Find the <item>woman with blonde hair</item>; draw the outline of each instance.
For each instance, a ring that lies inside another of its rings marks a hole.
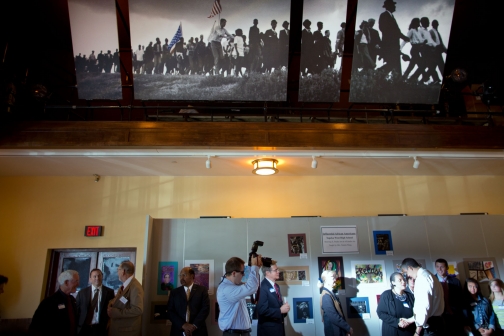
[[[322,320],[324,324],[324,332],[325,336],[345,336],[353,334],[353,330],[346,321],[342,309],[341,304],[338,298],[332,290],[336,282],[336,273],[332,270],[324,270],[321,275],[321,281],[318,285],[322,290],[320,301]]]
[[[500,279],[494,279],[490,281],[489,285],[491,292],[489,299],[492,305],[493,310],[496,315],[498,322],[496,323],[501,329],[504,322],[504,282]],[[501,334],[502,334],[502,330],[498,330]]]

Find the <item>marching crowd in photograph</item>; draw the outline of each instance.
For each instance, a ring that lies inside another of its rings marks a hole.
[[[407,33],[403,34],[400,29],[393,14],[396,10],[396,2],[389,0],[385,0],[383,6],[385,10],[379,17],[378,23],[379,33],[375,28],[376,19],[372,18],[361,22],[355,34],[353,66],[353,72],[359,70],[363,71],[376,69],[382,72],[387,76],[390,72],[396,76],[401,76],[404,81],[415,83],[441,84],[441,80],[437,71],[443,75],[444,61],[442,54],[446,53],[447,49],[438,30],[439,24],[438,20],[431,20],[427,17],[412,18]],[[410,55],[403,53],[402,49],[407,43],[411,43]],[[401,58],[405,61],[409,61],[408,67],[403,73],[401,67]],[[377,69],[377,60],[381,60],[382,58],[385,64]],[[410,77],[410,74],[416,65],[416,70]]]

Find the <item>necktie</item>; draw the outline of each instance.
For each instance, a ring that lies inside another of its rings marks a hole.
[[[76,335],[76,325],[74,309],[72,299],[73,298],[69,295],[67,295],[67,302],[68,312],[70,323],[70,334],[68,334],[72,336]]]
[[[187,288],[186,295],[187,302],[186,315],[186,322],[189,322],[190,315],[189,304],[190,290],[191,289]]]
[[[95,312],[98,312],[98,304],[99,290],[100,289],[96,288],[94,294],[94,296],[92,300],[91,305],[94,309]]]
[[[281,298],[278,285],[275,283],[274,285],[277,296],[277,297],[279,300],[280,302],[281,300]]]
[[[88,305],[88,310],[86,315],[85,324],[87,325],[91,325],[94,316],[94,312],[97,311],[98,311],[98,302],[99,290],[97,289],[95,289],[94,295],[92,300],[91,301],[89,307]]]

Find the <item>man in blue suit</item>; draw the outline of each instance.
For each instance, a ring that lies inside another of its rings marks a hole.
[[[282,298],[279,286],[274,282],[279,279],[279,271],[276,264],[273,264],[269,267],[262,267],[262,270],[265,277],[261,283],[259,299],[256,309],[258,313],[258,329],[257,334],[263,336],[285,336],[284,319],[290,309],[289,303],[282,304]]]
[[[168,314],[168,318],[172,323],[170,336],[174,336],[204,336],[208,335],[205,321],[210,311],[210,306],[208,292],[207,288],[194,283],[195,273],[190,267],[184,267],[179,274],[181,286],[172,290],[168,302],[167,308]]]

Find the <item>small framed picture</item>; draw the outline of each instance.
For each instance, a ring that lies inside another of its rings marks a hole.
[[[347,297],[347,316],[350,318],[367,318],[370,316],[369,301],[368,297]]]
[[[373,231],[374,242],[375,252],[376,255],[386,255],[388,251],[388,253],[393,252],[393,247],[392,240],[391,231]]]
[[[294,323],[306,323],[308,318],[309,319],[313,319],[313,308],[312,299],[311,297],[308,297],[304,298],[293,298],[293,302],[294,316]]]
[[[306,233],[299,233],[297,234],[288,234],[289,258],[290,257],[298,257],[303,253],[307,253]]]

